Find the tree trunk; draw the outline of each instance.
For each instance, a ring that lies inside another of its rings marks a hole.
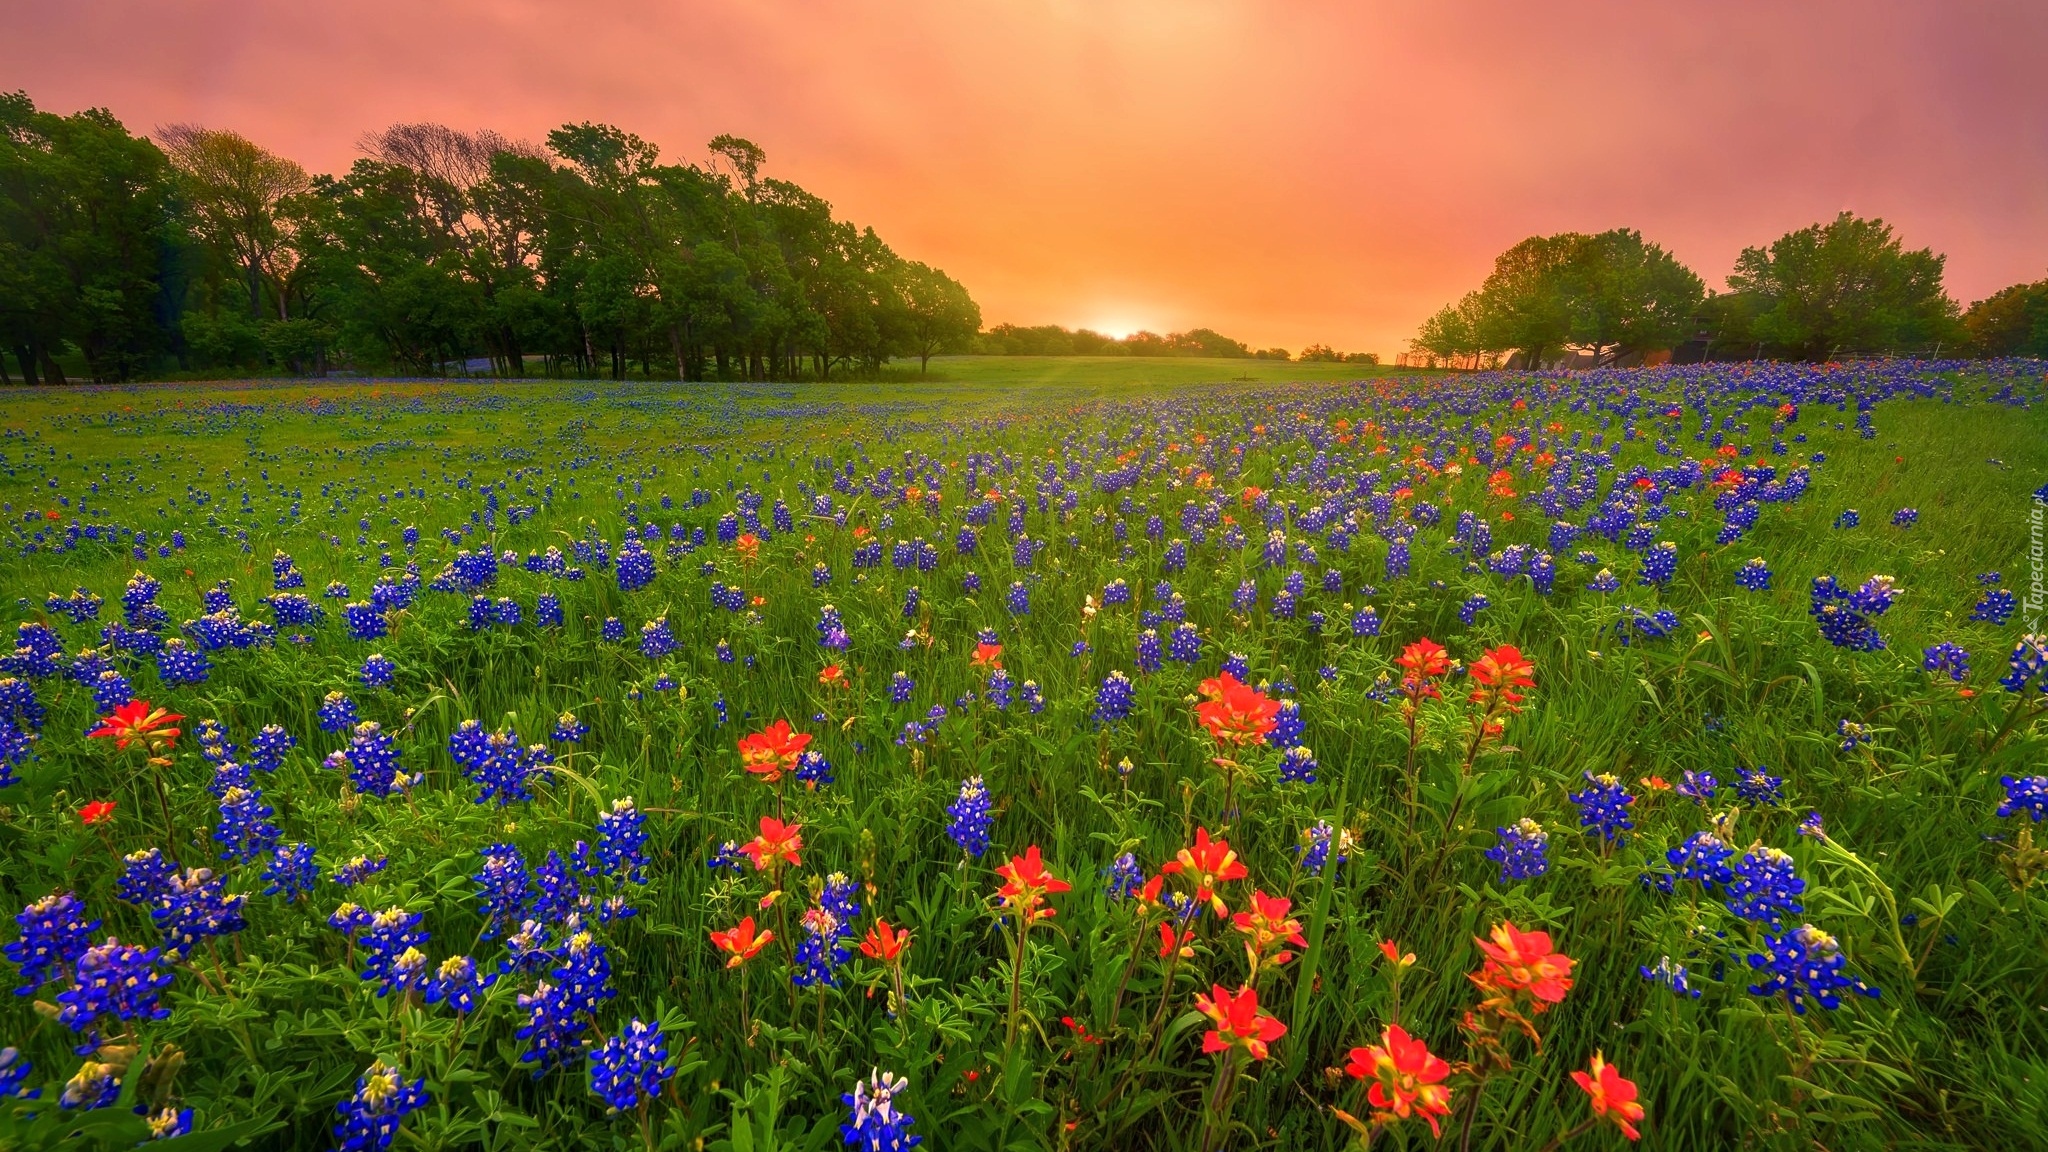
[[[37,344],[37,351],[41,365],[42,378],[45,383],[58,386],[66,385],[67,381],[61,369],[52,356],[47,346]]]
[[[260,274],[256,260],[252,258],[245,261],[247,274],[251,320],[262,319],[260,297]]]
[[[681,380],[686,379],[686,369],[684,359],[684,352],[680,329],[677,323],[672,320],[668,327],[668,334],[671,351],[676,363],[676,379]]]
[[[38,380],[33,357],[28,345],[16,345],[14,351],[23,374],[25,386],[33,386],[37,384]]]

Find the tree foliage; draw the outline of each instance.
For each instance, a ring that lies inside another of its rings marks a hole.
[[[1766,247],[1745,248],[1727,282],[1732,290],[1756,297],[1753,337],[1783,355],[1804,359],[1820,359],[1842,351],[1884,352],[1959,340],[1958,309],[1942,288],[1943,257],[1926,248],[1907,252],[1887,223],[1843,212],[1830,222],[1787,233]]]
[[[1972,304],[1962,317],[1962,323],[1968,333],[1972,350],[1980,355],[1993,357],[2014,356],[2048,357],[2048,278],[2040,281],[2011,286]]]

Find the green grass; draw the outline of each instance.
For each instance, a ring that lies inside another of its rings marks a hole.
[[[1669,586],[1636,586],[1637,554],[1593,536],[1558,553],[1555,593],[1466,568],[1443,548],[1459,510],[1488,517],[1496,546],[1544,543],[1549,517],[1487,491],[1486,467],[1413,483],[1445,516],[1417,539],[1413,574],[1389,581],[1379,536],[1314,545],[1346,591],[1303,596],[1328,627],[1274,618],[1247,484],[1310,508],[1314,452],[1340,477],[1387,468],[1419,437],[1468,444],[1556,420],[1569,434],[1618,431],[1535,377],[1511,383],[1529,410],[1459,392],[1469,378],[1274,387],[1315,367],[1270,362],[977,358],[935,360],[932,379],[808,385],[266,382],[0,394],[0,495],[13,533],[108,521],[189,537],[183,552],[137,563],[119,546],[0,553],[12,622],[50,619],[43,596],[87,587],[118,620],[123,582],[139,567],[160,578],[173,629],[226,577],[245,617],[267,620],[273,550],[295,556],[310,596],[339,579],[361,600],[409,523],[428,579],[501,480],[495,547],[525,553],[625,532],[629,502],[642,520],[711,528],[740,485],[787,500],[800,522],[747,565],[728,547],[663,560],[651,587],[623,594],[608,571],[571,583],[507,568],[492,594],[519,599],[526,623],[472,633],[466,596],[427,592],[374,644],[347,639],[335,600],[309,642],[217,652],[206,684],[164,686],[148,660],[130,670],[137,694],[224,724],[237,744],[278,722],[300,747],[261,787],[286,840],[314,842],[327,870],[361,853],[390,866],[351,893],[326,882],[303,904],[262,896],[261,865],[224,865],[229,891],[250,893],[247,929],[194,953],[140,1038],[185,1053],[174,1091],[203,1127],[275,1121],[261,1146],[327,1148],[335,1108],[373,1057],[427,1079],[433,1105],[407,1118],[398,1148],[837,1147],[838,1096],[875,1066],[910,1076],[904,1104],[931,1148],[1199,1148],[1213,1070],[1193,994],[1246,976],[1237,934],[1210,920],[1168,982],[1153,928],[1102,894],[1099,872],[1123,850],[1153,874],[1203,826],[1229,837],[1251,874],[1222,888],[1236,912],[1256,887],[1292,899],[1309,944],[1257,990],[1290,1033],[1237,1085],[1225,1141],[1234,1148],[1338,1148],[1348,1132],[1329,1109],[1366,1113],[1340,1066],[1394,1017],[1380,939],[1416,951],[1398,1019],[1446,1060],[1463,1061],[1476,936],[1506,918],[1576,958],[1575,986],[1482,1089],[1454,1074],[1453,1148],[1473,1097],[1472,1148],[1541,1149],[1588,1115],[1567,1074],[1601,1049],[1643,1088],[1646,1148],[2026,1148],[2048,1122],[2042,885],[2020,891],[2001,870],[2023,821],[1996,817],[2001,775],[2041,773],[2048,731],[1995,684],[2026,612],[2003,627],[1968,619],[1988,569],[2025,595],[2029,494],[2048,477],[2040,372],[2015,376],[2028,407],[1986,402],[1995,385],[1967,378],[1943,399],[1883,400],[1869,441],[1828,404],[1807,404],[1787,464],[1824,451],[1805,497],[1768,505],[1746,539],[1721,547],[1710,492],[1675,489],[1658,531],[1682,556]],[[535,976],[505,976],[472,1018],[372,991],[327,915],[344,899],[425,913],[432,963],[459,952],[497,963],[469,877],[484,844],[515,842],[532,864],[594,836],[596,813],[628,794],[648,816],[649,883],[625,886],[640,914],[602,927],[617,997],[597,1007],[594,1036],[662,1018],[680,1074],[647,1118],[607,1116],[577,1070],[529,1077],[515,1032]],[[165,771],[167,829],[149,768],[79,736],[96,713],[89,693],[57,676],[36,683],[50,717],[20,783],[0,792],[0,891],[17,906],[66,887],[123,940],[155,940],[148,917],[113,896],[119,854],[167,842],[183,864],[217,866],[209,766],[187,739]],[[1745,991],[1757,931],[1690,882],[1663,896],[1640,883],[1643,864],[1735,807],[1729,842],[1786,848],[1806,881],[1805,912],[1883,995],[1800,1016]],[[836,870],[864,884],[859,932],[878,914],[912,930],[909,1004],[892,1017],[886,973],[855,955],[837,992],[791,991],[779,942],[742,974],[724,970],[706,935],[751,913],[789,942],[817,883]],[[1537,665],[1527,711],[1465,772],[1465,680],[1423,710],[1418,811],[1408,811],[1400,713],[1367,695],[1404,644],[1427,634],[1462,659],[1513,642]],[[1229,796],[1191,703],[1225,651],[1245,653],[1254,680],[1294,682],[1320,782],[1281,786],[1272,754],[1251,756],[1261,781]],[[1200,664],[1136,676],[1137,613],[1154,608],[1161,547],[1142,534],[1147,505],[1179,536],[1182,502],[1215,495],[1251,533],[1242,553],[1205,546],[1172,581],[1206,640]],[[482,807],[446,749],[463,719],[542,741],[563,709],[592,726],[531,804]],[[910,455],[948,468],[938,515],[865,494],[833,497],[886,543],[880,568],[855,569],[853,532],[810,513],[797,488],[852,460],[864,481]],[[969,452],[1016,461],[998,480],[1030,505],[1028,534],[1048,541],[1025,617],[1001,603],[1016,572],[999,511],[971,560],[954,555]],[[389,800],[353,794],[320,759],[344,742],[314,723],[321,696],[339,689],[393,733],[422,784]],[[991,909],[995,865],[1033,843],[1073,888],[1029,939],[1020,1041],[1005,1055],[1013,936]],[[1806,612],[1809,580],[1893,574],[1905,592],[1878,624],[1888,649],[1854,654],[1825,645]],[[742,773],[733,742],[775,717],[813,734],[839,779],[824,791],[776,790]],[[779,805],[805,824],[804,861],[766,912],[764,878],[706,872],[703,861]],[[0,1040],[25,1052],[48,1099],[77,1067],[73,1034],[34,1009],[60,982],[0,1009]],[[1619,847],[1581,836],[1567,793],[1610,771],[1638,795],[1635,832]],[[1551,873],[1504,887],[1484,853],[1497,827],[1527,815],[1550,830]],[[981,627],[999,630],[1005,667],[1043,689],[1045,712],[958,702],[989,687],[968,661]],[[979,773],[998,803],[989,855],[966,863],[945,836],[946,806]],[[1643,373],[1642,436],[1617,447],[1617,467],[1668,467],[1651,428],[1679,376]],[[1356,834],[1349,862],[1320,878],[1293,866],[1304,830],[1321,819]],[[1089,484],[1136,446],[1166,465],[1137,485],[1130,514]],[[658,661],[598,636],[608,615],[628,628],[665,615],[681,647]],[[1083,463],[1071,519],[1035,510],[1042,467]],[[1135,674],[1136,707],[1117,725],[1093,723],[1097,686],[1113,668]],[[1618,645],[1623,604],[1679,614],[1672,639]],[[1969,697],[1917,665],[1937,640],[1974,653]],[[1786,781],[1782,808],[1735,802],[1733,772],[1761,764]],[[1711,809],[1637,783],[1691,769],[1721,778]],[[1636,975],[1666,955],[1691,964],[1701,999],[1675,997]],[[936,572],[895,571],[886,544],[917,535],[940,549]],[[1338,418],[1393,428],[1385,457],[1333,438]],[[821,651],[815,626],[826,602],[843,613],[853,651]],[[372,650],[398,663],[394,688],[361,688],[355,670]],[[1751,555],[1770,559],[1773,591],[1746,593],[1731,578]],[[1586,592],[1581,547],[1622,578],[1616,593]],[[707,607],[713,578],[762,600],[735,614]],[[951,711],[925,744],[893,742],[934,703]],[[111,827],[85,830],[72,813],[96,797],[120,803]],[[1374,1148],[1435,1146],[1414,1119],[1381,1134]],[[535,629],[535,596],[560,594],[567,625]],[[1352,637],[1349,608],[1372,604],[1379,636]],[[1137,602],[1085,613],[1122,576]],[[1842,752],[1841,720],[1869,725],[1870,744]],[[1823,815],[1832,845],[1795,834],[1807,811]],[[818,668],[842,662],[852,687],[821,688]],[[1231,609],[1243,579],[1259,584],[1258,611]],[[1482,591],[1492,604],[1466,627],[1457,606]],[[1611,1129],[1575,1137],[1570,1147],[1620,1147]],[[917,682],[909,704],[888,702],[896,671]],[[71,653],[98,633],[58,620]]]

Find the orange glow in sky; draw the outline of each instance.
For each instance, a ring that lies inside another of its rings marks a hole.
[[[321,172],[344,170],[365,130],[424,119],[536,140],[563,121],[609,121],[661,144],[668,158],[698,160],[714,133],[743,134],[767,149],[769,173],[797,181],[910,256],[946,268],[980,300],[986,321],[1163,330],[1206,325],[1257,346],[1399,350],[1427,313],[1478,283],[1495,253],[1532,233],[1637,226],[1719,287],[1739,250],[1846,209],[1892,221],[1909,244],[1947,252],[1949,291],[1964,303],[2048,272],[2048,113],[2039,64],[2048,51],[2048,5],[2034,0],[1898,3],[1877,0],[1468,2],[1437,0],[360,0],[325,5],[231,0],[19,0],[7,15],[0,78],[56,112],[105,105],[136,131],[181,121],[234,129]]]

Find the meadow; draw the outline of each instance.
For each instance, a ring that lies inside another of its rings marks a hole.
[[[2032,836],[2048,805],[2048,648],[2038,590],[2048,483],[2048,365],[2038,361],[1751,364],[1579,373],[1414,374],[1330,364],[940,357],[928,378],[771,385],[566,381],[264,381],[11,390],[0,396],[0,577],[14,650],[0,676],[0,892],[18,912],[0,967],[19,993],[0,1012],[0,1147],[636,1149],[1081,1149],[2028,1148],[2048,1130],[2048,853]]]

